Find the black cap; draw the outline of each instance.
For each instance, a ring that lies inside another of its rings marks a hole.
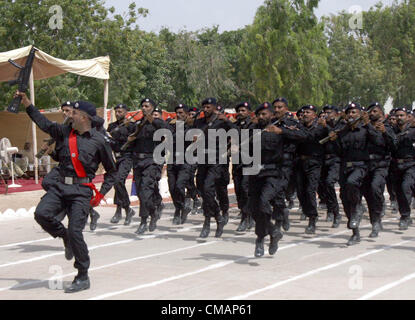
[[[368,106],[366,110],[369,111],[373,108],[377,107],[381,109],[382,111],[383,112],[384,112],[383,108],[380,103],[376,102],[372,103]]]
[[[197,112],[195,113],[199,112],[199,109],[195,107],[190,107],[189,110],[189,112]]]
[[[156,107],[155,109],[154,107],[153,113],[156,112],[160,113],[162,115],[163,114],[163,110],[160,108]]]
[[[407,113],[411,112],[411,110],[404,106],[400,106],[402,107],[398,107],[394,109],[394,111],[395,113],[399,111],[402,111]]]
[[[268,102],[266,102],[260,105],[256,108],[255,112],[256,116],[261,110],[268,109],[266,110],[270,109],[272,112],[275,110],[271,109],[272,105]]]
[[[63,103],[62,102],[61,109],[64,107],[71,107],[73,108],[75,103],[70,101],[67,101]]]
[[[187,105],[183,104],[180,104],[176,106],[175,109],[175,113],[177,110],[178,109],[182,109],[186,112],[189,112],[189,109]]]
[[[115,109],[113,110],[122,109],[126,109],[124,110],[129,111],[129,107],[128,109],[127,105],[123,104],[119,104],[113,108]]]
[[[201,104],[201,106],[208,105],[206,104],[211,104],[215,106],[217,106],[217,100],[214,98],[208,98],[204,100],[203,100]]]
[[[157,105],[153,100],[149,98],[146,98],[142,100],[140,104],[141,107],[143,104],[143,103],[148,102],[155,108],[157,107]]]
[[[337,106],[331,105],[325,105],[322,110],[324,111],[331,110],[337,112],[339,112],[339,108]]]
[[[317,108],[315,106],[311,105],[306,105],[301,108],[303,112],[304,111],[307,110],[311,110],[317,113]]]
[[[288,108],[288,103],[287,99],[283,97],[278,97],[280,98],[275,99],[272,104],[273,105],[277,102],[281,102],[285,103],[285,104]]]
[[[235,108],[235,109],[238,113],[239,108],[244,107],[248,109],[249,110],[251,110],[251,106],[250,106],[249,102],[242,102],[238,104]]]
[[[96,116],[96,110],[95,106],[88,102],[84,101],[78,101],[74,104],[73,108],[79,110],[86,112],[86,113],[92,117]]]
[[[346,114],[349,110],[353,109],[357,109],[361,111],[362,111],[362,106],[361,108],[360,104],[354,102],[351,102],[346,106],[345,110]]]

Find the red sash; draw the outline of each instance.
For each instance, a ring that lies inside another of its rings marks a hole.
[[[71,156],[71,160],[76,173],[79,178],[86,178],[87,176],[83,166],[80,160],[79,159],[79,154],[77,144],[77,137],[73,129],[72,130],[69,137],[69,148]],[[102,194],[98,191],[95,185],[91,182],[92,183],[85,183],[81,184],[84,185],[88,187],[94,191],[95,195],[99,195],[103,198]],[[94,197],[93,195],[92,200]]]

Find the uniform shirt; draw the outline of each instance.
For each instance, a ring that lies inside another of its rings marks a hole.
[[[234,124],[233,122],[234,127],[238,130],[239,138],[239,148],[238,152],[239,164],[235,164],[234,164],[235,168],[237,166],[242,166],[241,149],[241,144],[243,143],[242,130],[247,130],[254,129],[255,125],[252,121],[250,117],[248,116],[247,118],[243,119],[238,119]],[[237,159],[232,159],[234,163],[235,163]]]
[[[304,130],[300,130],[300,126],[299,122],[294,119],[287,113],[279,120],[273,118],[272,122],[277,121],[276,126],[282,129],[283,143],[284,141],[283,147],[284,153],[292,155],[294,157],[299,141],[307,139],[307,134]],[[299,130],[292,130],[287,128],[289,127],[294,127]]]
[[[328,142],[324,144],[324,150],[326,155],[333,155],[340,156],[341,154],[341,148],[337,140],[333,141],[328,141]],[[339,119],[339,120],[334,122],[334,123],[327,121],[327,128],[329,132],[338,130],[344,126],[343,120]]]
[[[187,149],[192,143],[192,141],[187,141],[185,140],[186,134],[191,128],[186,122],[180,122],[179,120],[175,120],[168,124],[168,128],[172,133],[172,139],[173,137],[172,145],[173,147],[172,154],[169,154],[169,156],[173,161],[173,163],[177,163],[176,162],[177,157],[176,152],[183,152],[183,156],[179,158],[184,159],[184,163],[186,163],[186,160],[185,153]],[[176,135],[178,127],[178,124],[182,125],[183,131],[183,137],[179,138],[184,140],[183,146],[184,146],[183,150],[178,150],[177,147]]]
[[[94,127],[90,130],[80,135],[74,131],[77,135],[77,144],[80,162],[81,162],[89,179],[93,179],[100,163],[102,163],[106,171],[100,192],[104,195],[109,191],[116,182],[117,174],[116,168],[108,138],[99,132]],[[72,129],[70,125],[63,125],[49,120],[43,115],[31,104],[26,110],[28,114],[41,130],[47,133],[56,140],[56,154],[59,162],[58,169],[61,176],[68,177],[78,177],[72,163],[69,147],[69,136]]]
[[[124,121],[125,120],[119,120],[121,121],[117,121],[110,123],[107,130],[110,134],[112,138],[111,140],[111,144],[112,150],[116,153],[124,153],[131,152],[132,150],[132,145],[129,146],[125,152],[121,151],[121,147],[127,142],[128,136],[134,132],[135,128],[135,127],[134,123],[130,123],[126,125],[121,126]]]
[[[306,135],[305,139],[303,139],[298,143],[297,148],[297,154],[301,156],[310,156],[323,159],[325,150],[323,146],[318,142],[324,138],[328,135],[328,129],[322,126],[317,123],[317,118],[308,127],[302,124],[298,124],[299,131],[303,131]]]
[[[161,142],[153,141],[153,137],[156,130],[164,128],[168,129],[167,123],[160,119],[155,118],[152,123],[146,122],[139,133],[137,137],[132,144],[131,150],[136,153],[145,153],[152,154],[157,145]],[[136,126],[141,124],[141,121],[146,121],[143,119],[135,124],[134,131],[135,131]]]
[[[378,139],[375,140],[377,141],[369,140],[368,143],[368,149],[369,155],[377,155],[385,157],[390,156],[392,150],[393,150],[396,143],[396,136],[392,128],[387,124],[385,124],[385,133],[381,133],[380,131],[376,130],[376,134],[378,135]]]
[[[396,135],[396,145],[392,153],[393,158],[400,159],[411,158],[415,158],[415,150],[413,145],[415,141],[415,128],[410,127],[408,123],[402,131],[397,125],[393,128]]]

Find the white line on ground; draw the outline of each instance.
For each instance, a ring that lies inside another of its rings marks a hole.
[[[390,283],[379,288],[371,292],[370,292],[359,298],[356,300],[367,300],[373,298],[373,297],[378,295],[399,285],[403,283],[411,280],[415,278],[415,273],[413,273],[411,274],[406,276],[397,281]]]
[[[286,280],[280,281],[273,284],[260,289],[254,290],[244,294],[226,299],[227,300],[238,300],[245,299],[254,295],[270,290],[274,289],[278,287],[297,280],[302,279],[320,272],[328,270],[353,261],[358,260],[367,256],[375,254],[383,251],[387,249],[407,243],[415,240],[415,239],[411,239],[413,240],[408,240],[404,241],[391,245],[382,247],[381,249],[374,250],[352,257],[343,260],[339,262],[327,265],[296,276],[290,278]]]
[[[145,284],[138,285],[133,287],[122,290],[101,295],[88,299],[89,300],[100,300],[126,293],[138,290],[149,287],[153,287],[168,282],[184,278],[212,270],[224,267],[229,265],[235,263],[252,258],[254,256],[250,255],[248,256],[242,257],[235,260],[227,261],[222,262],[211,265],[201,269],[175,276],[170,277],[149,283]],[[310,239],[293,244],[281,247],[279,250],[280,251],[301,245],[303,244],[321,240],[326,238],[330,238],[351,231],[349,230],[345,230],[340,232],[326,236]],[[361,227],[364,228],[370,225]]]

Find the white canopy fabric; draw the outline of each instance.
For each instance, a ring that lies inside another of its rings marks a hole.
[[[83,76],[91,77],[105,80],[109,79],[110,60],[109,56],[99,57],[86,60],[71,60],[73,61],[64,60],[53,57],[42,51],[36,51],[33,66],[33,70],[34,80],[40,80],[60,75],[68,72]],[[9,63],[8,60],[11,59],[23,66],[32,46],[28,46],[23,48],[22,48],[0,53],[0,82],[8,81],[15,79],[19,70]]]
[[[109,56],[101,57],[85,60],[77,60],[69,61],[60,59],[53,57],[42,51],[36,48],[35,58],[33,63],[30,81],[30,96],[31,100],[35,105],[34,80],[38,80],[45,79],[67,73],[71,73],[83,76],[96,78],[104,80],[104,111],[105,127],[107,127],[107,121],[106,110],[108,101],[109,85],[109,78],[110,60]],[[18,74],[19,70],[7,61],[10,59],[24,67],[24,65],[32,47],[32,45],[22,48],[0,53],[0,82],[3,82],[16,79]],[[32,122],[33,150],[35,155],[37,152],[36,126]],[[35,158],[35,178],[37,184],[38,182],[38,162]]]

